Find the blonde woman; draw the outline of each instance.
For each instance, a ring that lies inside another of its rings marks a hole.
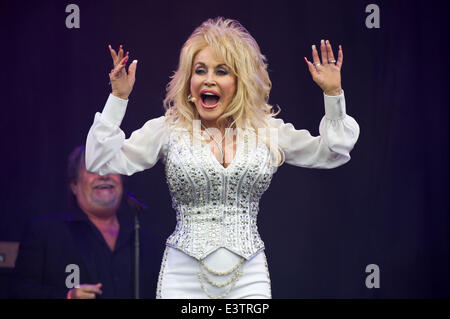
[[[181,49],[178,69],[171,78],[164,103],[166,114],[148,121],[127,139],[120,126],[135,80],[137,61],[133,61],[126,72],[125,66],[129,57],[120,46],[118,53],[109,46],[115,68],[109,73],[112,89],[102,112],[97,113],[87,138],[86,165],[88,170],[102,175],[114,173],[129,175],[153,167],[159,159],[163,161],[177,221],[175,230],[167,240],[158,282],[157,298],[271,298],[271,285],[263,243],[257,230],[257,218],[260,198],[269,185],[273,175],[283,162],[300,167],[332,168],[342,165],[351,159],[349,154],[359,137],[359,126],[353,118],[346,114],[344,94],[341,88],[340,73],[344,55],[340,46],[336,62],[330,42],[320,41],[321,61],[314,45],[312,50],[313,63],[304,58],[313,79],[324,92],[325,114],[319,126],[320,136],[312,137],[307,130],[298,130],[278,117],[268,102],[271,85],[265,60],[255,40],[239,22],[229,19],[217,18],[206,21],[193,32]]]

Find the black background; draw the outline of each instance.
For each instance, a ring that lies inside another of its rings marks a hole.
[[[328,38],[337,53],[339,43],[343,46],[342,86],[345,92],[347,111],[360,125],[361,133],[348,164],[332,170],[312,170],[285,165],[279,169],[262,200],[259,218],[260,233],[265,242],[274,298],[448,298],[449,271],[448,214],[448,1],[363,1],[359,0],[285,1],[84,1],[0,1],[0,58],[1,117],[0,241],[19,241],[27,218],[66,209],[65,171],[67,155],[76,145],[84,143],[95,113],[101,111],[110,91],[107,77],[112,65],[107,45],[117,48],[121,43],[130,53],[130,60],[138,59],[137,79],[122,126],[128,136],[148,120],[163,114],[162,102],[169,77],[177,67],[179,50],[192,31],[207,18],[222,16],[239,20],[255,38],[268,59],[270,76],[273,83],[270,103],[282,107],[279,117],[317,136],[319,123],[324,113],[322,91],[312,80],[303,58],[311,59],[311,45]],[[161,238],[161,257],[165,239],[175,228],[175,217],[164,176],[164,166],[160,163],[151,169],[134,175],[127,180],[127,189],[152,207],[142,222]],[[368,289],[365,285],[367,264],[378,264],[381,274],[380,289]],[[80,9],[81,24],[79,29],[66,29],[66,5],[76,3]],[[380,29],[366,28],[366,5],[376,3],[380,9]]]

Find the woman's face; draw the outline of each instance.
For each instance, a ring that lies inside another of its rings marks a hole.
[[[197,53],[194,60],[192,74],[190,82],[190,87],[191,95],[195,98],[194,103],[202,121],[205,126],[214,126],[218,117],[223,114],[232,100],[236,91],[236,77],[232,74],[231,69],[227,66],[223,60],[218,58],[210,47],[206,47]]]

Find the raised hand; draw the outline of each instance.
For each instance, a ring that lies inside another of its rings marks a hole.
[[[315,45],[312,46],[312,50],[313,64],[304,57],[314,82],[319,85],[326,95],[340,95],[342,91],[341,88],[341,77],[340,72],[343,61],[343,53],[342,46],[339,45],[338,57],[337,61],[335,60],[332,48],[330,42],[322,40],[320,46],[322,63],[321,62]]]
[[[109,45],[108,47],[112,58],[114,67],[109,74],[110,81],[112,89],[112,94],[118,97],[123,99],[127,99],[131,92],[133,88],[135,81],[135,77],[137,65],[137,60],[135,60],[129,65],[128,74],[125,67],[129,57],[127,51],[124,57],[124,50],[121,44],[119,48],[118,53]]]

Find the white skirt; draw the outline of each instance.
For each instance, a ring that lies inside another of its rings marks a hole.
[[[271,299],[271,287],[269,274],[266,257],[264,251],[259,252],[249,260],[247,260],[225,248],[220,248],[209,255],[203,260],[204,265],[198,260],[173,247],[166,246],[162,262],[158,281],[156,299],[201,299],[216,298],[239,299]],[[226,273],[234,269],[234,271],[225,275],[216,274],[212,271]]]

